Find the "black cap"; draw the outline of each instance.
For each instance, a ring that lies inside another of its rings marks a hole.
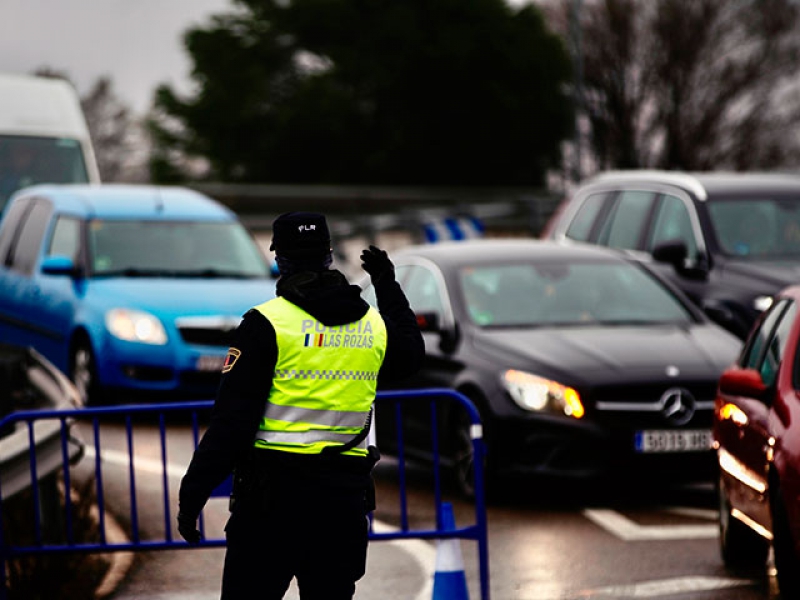
[[[331,242],[329,230],[324,215],[318,213],[304,212],[290,212],[281,215],[274,220],[272,228],[273,234],[270,250],[274,250],[279,255],[291,259],[306,259],[324,256],[331,252]]]

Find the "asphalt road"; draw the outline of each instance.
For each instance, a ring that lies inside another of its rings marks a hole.
[[[641,490],[634,484],[622,490],[610,484],[571,489],[555,488],[513,481],[505,495],[488,508],[491,597],[497,600],[655,599],[660,600],[774,600],[779,598],[773,577],[767,573],[733,575],[725,571],[719,555],[716,522],[716,500],[712,485],[681,489]],[[218,548],[139,552],[113,594],[113,600],[208,600],[218,597],[224,549]],[[430,600],[438,545],[433,540],[374,541],[370,548],[367,576],[359,583],[356,599]],[[137,432],[137,496],[141,527],[157,536],[164,526],[161,479],[157,466],[158,450],[152,442],[157,436],[154,427]],[[105,483],[109,491],[108,504],[123,512],[128,503],[125,468],[114,460],[122,460],[125,441],[121,432],[104,433]],[[377,528],[397,528],[400,518],[396,464],[387,457],[377,467],[378,497]],[[432,518],[435,507],[427,468],[415,468],[408,471],[408,508],[412,524]],[[169,433],[180,441],[170,443],[168,476],[172,503],[191,451],[185,431]],[[459,543],[471,599],[479,599],[477,545],[469,540]],[[207,532],[221,536],[228,510],[225,499],[212,499],[205,512]],[[444,500],[453,501],[457,524],[468,524],[474,517],[474,507],[444,488]],[[291,587],[287,600],[297,600],[297,589]]]

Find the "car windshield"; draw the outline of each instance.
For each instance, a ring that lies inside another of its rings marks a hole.
[[[11,195],[19,189],[38,183],[85,183],[89,181],[80,143],[74,139],[0,135],[0,213]]]
[[[255,242],[239,222],[94,220],[88,224],[92,276],[234,277],[268,277],[268,265]]]
[[[469,318],[481,327],[538,326],[562,325],[566,326],[689,323],[694,319],[680,300],[645,271],[629,263],[611,262],[590,262],[582,263],[547,262],[534,264],[496,264],[462,268],[460,272],[461,292]]]
[[[717,199],[708,204],[709,214],[714,231],[722,252],[727,255],[755,259],[793,257],[800,256],[800,197],[784,197],[778,198],[754,197],[750,198]]]

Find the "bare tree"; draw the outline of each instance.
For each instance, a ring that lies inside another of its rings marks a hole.
[[[147,180],[147,165],[149,150],[149,142],[144,129],[132,116],[129,109],[115,94],[112,81],[108,76],[98,78],[87,94],[82,97],[82,105],[97,157],[101,178],[104,182],[139,182]]]
[[[592,146],[600,168],[626,168],[649,167],[690,170],[795,168],[800,154],[800,62],[800,6],[790,0],[587,0],[581,4],[580,15],[583,69],[582,112],[591,124]],[[553,15],[565,35],[576,5],[576,0],[562,0]]]

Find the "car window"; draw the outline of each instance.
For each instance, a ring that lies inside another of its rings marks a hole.
[[[616,199],[609,219],[604,225],[597,242],[603,245],[620,249],[637,249],[643,234],[648,217],[650,213],[655,195],[651,192],[639,191],[622,191]]]
[[[404,282],[403,287],[409,302],[413,310],[418,313],[425,312],[435,312],[441,314],[444,310],[444,304],[440,287],[437,278],[431,270],[426,267],[415,265],[408,266],[408,274]]]
[[[10,265],[9,253],[19,228],[20,223],[31,204],[30,199],[26,198],[16,202],[11,206],[3,217],[0,232],[0,261],[6,266]]]
[[[252,238],[239,222],[180,221],[93,220],[89,225],[88,231],[91,269],[94,276],[126,275],[166,275],[170,276],[225,275],[248,277],[263,277],[268,275],[269,266]]]
[[[647,248],[650,252],[658,244],[668,241],[680,240],[686,243],[689,257],[695,257],[697,253],[697,243],[693,229],[689,210],[684,202],[680,198],[670,195],[663,195],[658,204],[651,237]]]
[[[664,323],[688,323],[694,320],[690,312],[677,297],[646,271],[628,262],[608,262],[589,261],[572,263],[498,264],[467,267],[460,269],[460,292],[469,317],[474,324],[486,327],[568,325],[591,326]]]
[[[604,206],[608,194],[594,194],[587,197],[578,209],[578,210],[565,233],[566,237],[579,241],[588,241],[590,237],[594,225]]]
[[[22,224],[15,244],[11,249],[9,257],[11,262],[10,268],[24,274],[31,274],[38,258],[42,244],[43,237],[52,211],[50,203],[41,202],[35,202]]]
[[[376,308],[378,308],[377,299],[374,287],[371,282],[368,279],[362,292],[362,297],[367,303]],[[405,289],[405,281],[408,277],[412,267],[408,265],[398,265],[395,269],[395,275],[396,279],[403,289]]]
[[[761,363],[773,331],[787,304],[787,300],[783,300],[773,305],[764,316],[757,330],[753,332],[743,353],[739,363],[741,367],[760,370]]]
[[[792,302],[786,310],[781,316],[774,334],[766,348],[765,355],[759,370],[763,380],[767,386],[773,385],[778,372],[778,368],[785,352],[788,336],[793,323],[796,312],[796,305]]]
[[[800,198],[739,197],[735,198],[718,198],[708,204],[708,209],[712,227],[722,252],[728,255],[740,257],[768,258],[793,257],[800,256]]]
[[[77,260],[80,247],[80,220],[70,217],[64,217],[62,216],[57,218],[47,251],[47,256],[66,256],[74,260]]]

